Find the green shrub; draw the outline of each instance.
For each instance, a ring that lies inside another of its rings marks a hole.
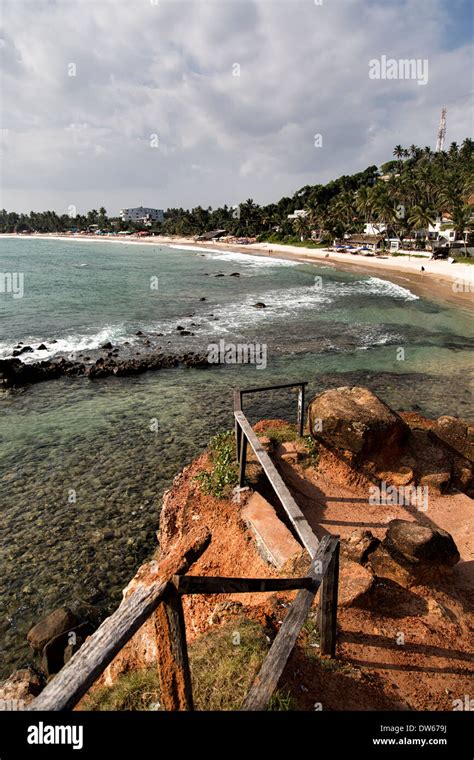
[[[235,441],[233,431],[229,430],[215,435],[211,440],[209,445],[210,457],[212,465],[212,470],[203,472],[195,477],[200,483],[203,493],[207,494],[211,494],[219,498],[226,496],[238,480],[238,471],[235,453]]]

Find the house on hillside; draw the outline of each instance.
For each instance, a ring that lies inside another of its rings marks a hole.
[[[304,218],[308,216],[308,211],[304,209],[299,209],[301,210],[296,210],[292,213],[294,214],[290,214],[286,217],[290,220],[294,220],[298,218]]]

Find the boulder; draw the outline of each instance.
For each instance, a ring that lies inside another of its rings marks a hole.
[[[111,349],[113,348],[113,344],[109,341],[104,344],[103,344],[101,348],[106,350]]]
[[[407,559],[417,561],[452,567],[459,561],[460,556],[452,536],[441,528],[424,526],[414,522],[398,519],[389,522],[387,533],[383,543],[389,551],[398,552],[404,555]]]
[[[390,522],[385,539],[369,557],[370,565],[373,571],[377,576],[387,578],[407,588],[411,586],[424,583],[428,584],[450,573],[454,565],[459,561],[460,557],[457,547],[451,535],[440,528],[421,525],[415,522],[395,519]]]
[[[354,604],[361,599],[364,595],[368,593],[374,584],[374,576],[369,570],[356,562],[343,559],[340,566],[338,592],[338,606],[344,607],[348,607]]]
[[[68,631],[59,634],[47,642],[43,649],[42,656],[42,667],[47,677],[58,673],[67,662],[85,641],[86,637],[93,633],[93,627],[88,623],[83,623]]]
[[[260,309],[267,308],[265,303],[261,302],[258,302],[254,304],[254,308]]]
[[[372,535],[371,531],[362,529],[355,529],[348,537],[342,540],[340,545],[341,555],[346,558],[363,565],[367,560],[369,556],[377,547],[381,541]]]
[[[77,617],[69,608],[62,607],[55,610],[40,621],[30,629],[27,635],[27,639],[31,647],[36,651],[42,651],[45,646],[50,640],[59,635],[74,628],[79,622]]]
[[[41,343],[37,348],[37,350],[48,350],[47,346],[43,343]]]
[[[370,556],[370,566],[376,577],[388,579],[405,588],[416,585],[416,579],[412,572],[394,559],[384,546],[381,543]]]
[[[16,671],[0,684],[0,709],[7,710],[16,710],[21,709],[35,698],[39,694],[43,687],[44,683],[40,675],[32,667],[28,667]]]
[[[383,450],[392,451],[403,444],[410,434],[410,429],[400,416],[368,389],[360,387],[341,387],[323,392],[309,403],[308,422],[311,435],[331,449],[349,452],[361,460],[371,455],[380,454]]]

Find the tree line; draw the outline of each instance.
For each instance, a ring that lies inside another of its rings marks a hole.
[[[393,158],[379,167],[375,165],[352,175],[344,175],[326,184],[306,185],[291,196],[281,198],[278,202],[260,206],[251,198],[235,206],[182,208],[167,208],[163,223],[155,222],[148,228],[137,222],[123,222],[119,217],[108,217],[105,207],[82,214],[58,214],[54,211],[34,212],[27,214],[0,210],[0,232],[52,232],[87,231],[96,226],[104,232],[137,231],[146,230],[155,234],[188,236],[199,235],[212,230],[223,229],[230,235],[238,237],[252,237],[273,242],[296,242],[308,240],[317,231],[319,241],[327,242],[350,233],[361,233],[367,223],[382,232],[385,224],[399,237],[411,237],[415,231],[424,230],[442,214],[449,214],[458,238],[471,226],[471,208],[468,201],[474,193],[474,141],[467,137],[460,146],[453,142],[447,151],[434,152],[428,147],[423,148],[413,145],[408,148],[398,145],[394,148]],[[287,217],[297,209],[306,213],[292,220]]]

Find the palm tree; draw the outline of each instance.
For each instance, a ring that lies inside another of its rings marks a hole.
[[[411,213],[408,219],[408,224],[412,229],[425,231],[425,245],[428,238],[428,231],[429,225],[433,225],[436,217],[436,212],[420,205],[416,205],[411,209]]]
[[[357,191],[356,196],[355,204],[357,212],[361,215],[364,220],[364,223],[367,224],[371,222],[374,206],[374,194],[373,189],[364,186]]]
[[[301,242],[302,242],[308,237],[309,229],[309,225],[306,216],[298,216],[293,220],[293,225],[297,234],[299,235]]]
[[[455,232],[456,239],[462,238],[464,243],[464,251],[466,257],[467,255],[467,235],[464,234],[471,220],[472,211],[470,207],[466,205],[459,205],[454,208],[452,215],[452,221]]]

